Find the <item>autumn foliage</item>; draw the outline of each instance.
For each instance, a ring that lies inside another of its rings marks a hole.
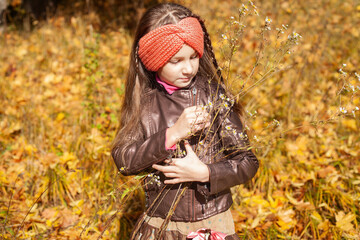
[[[180,1],[205,19],[225,79],[232,92],[245,106],[245,116],[254,150],[261,163],[258,173],[250,183],[232,188],[234,203],[232,211],[239,236],[248,239],[359,239],[360,203],[360,101],[359,97],[360,87],[360,5],[352,1],[273,1],[204,1]],[[144,195],[141,189],[141,176],[127,177],[119,175],[110,155],[110,144],[116,133],[125,77],[127,71],[132,37],[130,31],[120,27],[99,32],[97,14],[92,12],[70,17],[59,15],[39,24],[30,32],[19,31],[10,26],[0,37],[0,235],[2,239],[126,239],[137,218],[144,208]]]

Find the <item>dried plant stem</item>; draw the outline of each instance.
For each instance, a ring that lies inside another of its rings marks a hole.
[[[186,191],[188,188],[189,183],[186,183],[186,185],[182,190],[180,194],[178,196],[179,190],[176,195],[176,196],[167,216],[162,224],[156,237],[156,239],[161,239],[162,236],[167,227],[171,217],[175,211],[175,210],[181,199],[183,195]],[[180,188],[182,184],[180,184],[179,189],[180,191]]]
[[[119,211],[118,209],[107,221],[105,225],[105,227],[98,237],[97,240],[101,239],[102,236],[107,229],[110,225],[110,223],[114,220],[116,216]]]
[[[11,204],[14,193],[14,190],[11,194],[7,209],[5,221],[3,223],[3,232],[5,236],[6,229],[6,225],[8,218]],[[15,189],[15,185],[21,174],[18,174],[18,175],[13,184],[13,189]],[[10,233],[12,234],[11,231]]]
[[[214,134],[211,139],[208,145],[207,146],[205,150],[204,148],[205,153],[204,151],[204,155],[206,155],[211,146],[211,145],[213,142],[215,138],[215,134]],[[230,107],[225,114],[225,116],[219,124],[216,130],[214,131],[216,132],[220,129],[221,125],[225,119],[228,114],[229,114],[230,110]],[[213,121],[214,123],[214,121],[218,115],[221,109],[219,109],[221,108],[217,109],[217,111]],[[206,134],[209,134],[209,130],[208,133]]]
[[[208,135],[210,134],[210,130],[211,128],[214,124],[216,117],[217,117],[220,110],[218,110],[215,115],[215,116],[212,120],[211,125],[210,123],[209,129],[206,133],[205,138],[204,136],[204,140],[207,139]],[[195,153],[198,153],[198,144],[197,144],[195,149]],[[201,139],[204,129],[203,130],[201,133],[200,137]],[[218,128],[217,127],[216,132],[219,128],[219,125]],[[211,144],[211,141],[210,142]]]
[[[123,209],[119,209],[107,220],[105,228],[100,234],[100,236],[96,239],[100,239],[101,237],[109,226],[110,226],[110,224],[115,218],[118,212],[119,212]],[[83,229],[80,234],[80,240],[82,236],[82,235],[86,229],[90,226],[91,222],[97,215],[96,213],[95,216],[90,219],[87,223],[85,227]],[[125,199],[121,200],[124,202],[127,202],[131,195],[129,195],[131,194],[127,195]],[[140,181],[133,189],[134,190],[140,187],[141,183]],[[122,186],[128,182],[130,181],[130,180],[120,185]],[[118,173],[116,177],[120,175]]]
[[[145,212],[142,217],[138,222],[134,229],[131,237],[130,240],[134,240],[136,236],[137,233],[144,222],[146,217],[152,208],[158,200],[162,194],[166,187],[165,185],[160,191],[159,193],[153,202],[148,208]],[[165,193],[163,197],[169,192],[171,188],[169,188],[166,193]],[[161,202],[162,201],[160,201],[157,206],[158,207]]]
[[[57,183],[60,179],[60,177],[57,177],[56,181],[53,182],[49,184],[46,188],[33,203],[32,205],[26,214],[22,221],[20,225],[17,229],[14,235],[15,237],[18,234],[19,230],[23,227],[25,220],[31,211],[32,209],[42,196],[53,184]]]
[[[219,112],[220,111],[217,111],[209,127],[207,128],[209,129],[206,133],[205,138],[204,136],[204,140],[206,140],[210,132],[211,127],[212,127]],[[217,88],[215,93],[214,96],[214,97],[217,96],[219,90],[220,84],[217,84]],[[200,139],[201,139],[204,133],[205,129],[204,127],[201,131],[199,138]],[[195,148],[195,151],[194,151],[198,156],[198,145],[199,147],[198,143]],[[213,99],[212,99],[213,102],[217,100]],[[218,127],[217,131],[219,129]],[[211,110],[210,113],[211,115]],[[210,90],[211,92],[211,89]]]
[[[244,97],[246,95],[255,87],[266,80],[274,75],[274,74],[287,69],[291,68],[291,66],[286,67],[288,68],[276,69],[278,68],[274,67],[266,72],[262,77],[253,84],[249,86],[250,87],[245,90],[247,91],[241,91],[234,96],[235,97],[239,96],[240,97]]]

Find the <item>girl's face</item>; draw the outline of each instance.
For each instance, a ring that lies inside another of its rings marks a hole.
[[[160,79],[165,82],[171,85],[181,88],[188,86],[195,75],[197,74],[199,66],[199,56],[197,52],[192,48],[185,43],[180,50],[161,68],[159,69],[157,73]]]

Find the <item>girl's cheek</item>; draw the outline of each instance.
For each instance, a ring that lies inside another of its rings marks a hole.
[[[197,73],[199,68],[199,64],[198,63],[194,65],[195,72]]]

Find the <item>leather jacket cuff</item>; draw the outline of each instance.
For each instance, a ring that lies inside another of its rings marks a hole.
[[[207,197],[210,195],[210,182],[199,182],[196,186],[197,191],[204,196]],[[209,173],[210,175],[210,170],[209,165],[205,165],[208,167]]]
[[[129,146],[125,149],[113,148],[112,155],[118,168],[123,175],[135,175],[156,163],[160,162],[172,155],[174,150],[169,149],[169,150],[166,149],[165,144],[153,144],[156,143],[165,142],[166,133],[166,129],[164,129],[154,134],[144,141],[138,141]],[[123,157],[122,151],[126,152]]]
[[[210,172],[210,194],[215,194],[222,191],[230,188],[236,185],[242,184],[253,178],[256,173],[259,166],[258,160],[253,153],[249,150],[238,155],[232,159],[218,162],[208,165]]]

